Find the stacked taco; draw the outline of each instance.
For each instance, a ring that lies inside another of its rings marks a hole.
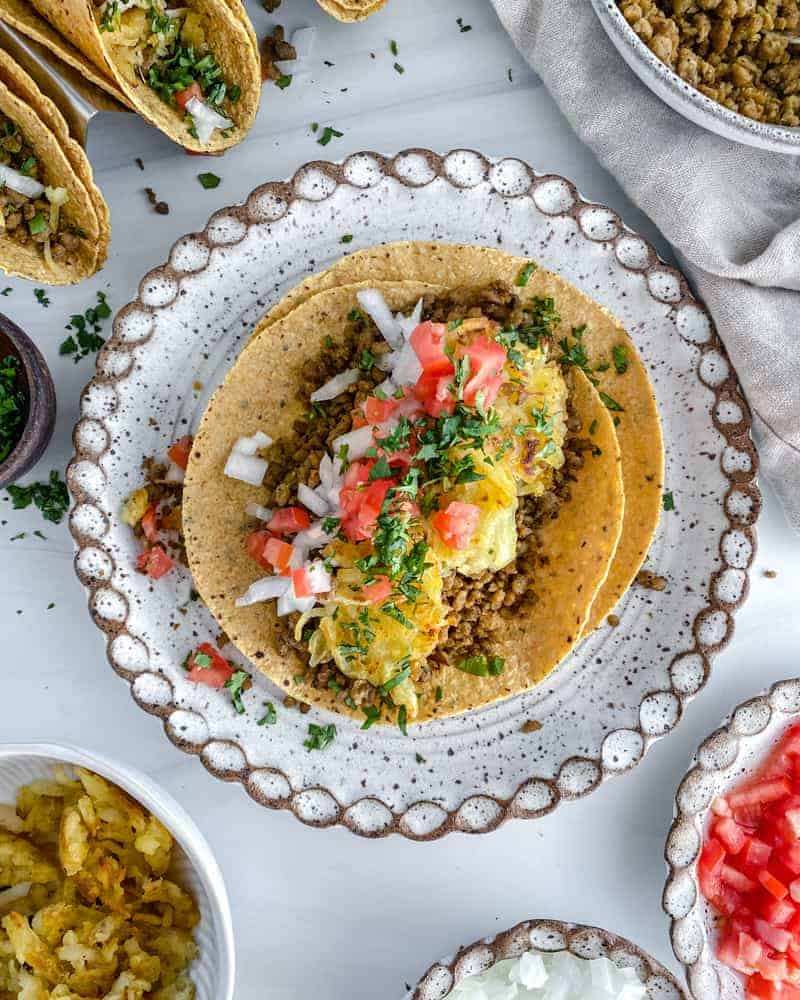
[[[66,122],[54,104],[41,92],[36,84],[5,51],[0,50],[0,267],[7,273],[49,284],[68,284],[80,281],[99,270],[105,261],[109,239],[108,207],[93,180],[91,167],[82,148],[70,136]]]
[[[357,253],[293,290],[264,320],[208,406],[190,453],[184,490],[183,527],[188,559],[197,588],[231,640],[267,675],[296,699],[355,716],[367,727],[376,722],[407,724],[459,713],[529,690],[549,674],[581,638],[609,614],[640,568],[658,521],[664,472],[660,425],[647,373],[627,334],[610,314],[565,282],[529,261],[478,248],[407,242]]]
[[[0,18],[43,45],[122,103],[128,105],[182,146],[195,152],[216,153],[244,139],[255,118],[260,99],[261,81],[257,39],[240,0],[188,0],[180,4],[165,0],[0,0]]]

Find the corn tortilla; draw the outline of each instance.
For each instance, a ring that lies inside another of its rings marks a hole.
[[[573,327],[588,325],[582,339],[593,367],[602,361],[610,364],[607,370],[595,373],[599,389],[621,405],[624,412],[614,413],[619,419],[616,431],[622,456],[622,471],[626,500],[625,522],[617,552],[606,581],[595,600],[587,631],[599,627],[629,588],[644,561],[658,525],[662,507],[664,471],[664,448],[658,409],[647,369],[626,330],[610,312],[554,273],[538,265],[524,287],[514,287],[523,303],[537,296],[552,296],[562,319],[559,336],[569,335]],[[425,242],[404,242],[369,248],[343,258],[327,270],[311,277],[289,292],[256,328],[256,333],[323,289],[364,281],[420,280],[451,287],[484,285],[497,280],[513,285],[528,260],[492,248]],[[629,367],[624,374],[618,374],[611,356],[614,346],[624,347]]]
[[[47,184],[67,190],[68,200],[61,210],[62,218],[82,231],[84,235],[71,263],[55,260],[49,265],[39,244],[21,245],[10,236],[0,233],[0,267],[8,274],[52,285],[73,284],[88,277],[102,266],[108,245],[108,216],[98,217],[98,204],[103,198],[94,187],[88,162],[82,163],[70,141],[64,142],[66,125],[57,119],[55,107],[42,104],[42,113],[19,95],[33,93],[34,83],[17,67],[11,70],[7,53],[0,53],[0,111],[15,123],[44,169]],[[58,127],[58,134],[52,131],[45,122],[45,117]],[[91,185],[91,195],[85,182]]]
[[[261,430],[277,440],[307,408],[293,391],[308,360],[320,350],[325,337],[345,328],[348,313],[357,305],[356,293],[363,285],[329,289],[309,300],[251,340],[212,398],[194,440],[183,492],[183,529],[190,568],[199,593],[233,643],[279,687],[300,700],[364,720],[360,711],[351,711],[333,691],[314,687],[302,677],[305,664],[295,652],[285,650],[284,628],[271,601],[239,609],[234,602],[263,572],[246,554],[244,540],[254,523],[246,514],[246,504],[259,499],[260,489],[224,476],[223,468],[236,438]],[[593,597],[605,578],[619,539],[625,504],[619,450],[612,420],[593,387],[580,372],[574,373],[573,404],[585,427],[595,423],[593,438],[599,454],[588,456],[556,518],[545,522],[538,531],[544,564],[537,571],[536,600],[515,617],[497,652],[507,661],[500,677],[477,678],[449,665],[434,673],[435,680],[417,687],[421,694],[418,721],[460,713],[526,691],[547,676],[577,643],[589,614]],[[369,282],[369,287],[379,289],[393,310],[410,310],[422,294],[443,295],[445,288],[416,282]],[[434,685],[444,688],[441,701],[434,699]]]

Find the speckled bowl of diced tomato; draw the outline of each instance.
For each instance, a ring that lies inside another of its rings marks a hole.
[[[777,683],[767,691],[739,705],[716,731],[702,743],[676,794],[676,814],[664,851],[669,871],[663,898],[664,909],[671,920],[671,936],[674,954],[685,966],[690,993],[698,1000],[800,1000],[800,678]]]

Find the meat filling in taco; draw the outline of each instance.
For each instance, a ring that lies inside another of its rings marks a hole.
[[[239,607],[276,598],[286,646],[300,653],[317,685],[344,692],[349,707],[390,705],[401,725],[418,715],[418,685],[435,686],[435,672],[448,665],[479,677],[499,676],[505,667],[494,640],[520,608],[536,598],[536,525],[556,515],[585,451],[594,448],[588,432],[570,412],[570,379],[549,355],[554,303],[544,298],[523,309],[510,289],[501,285],[419,301],[412,315],[393,315],[378,291],[362,290],[344,338],[326,338],[322,354],[309,360],[299,393],[308,407],[307,417],[274,442],[262,435],[236,441],[225,474],[265,485],[264,505],[248,512],[264,522],[246,538],[248,553],[268,573],[237,598]]]
[[[0,113],[0,230],[21,246],[39,248],[48,265],[55,261],[69,266],[81,248],[85,236],[80,229],[68,221],[62,211],[69,199],[67,190],[63,187],[49,185],[45,170],[17,124],[8,117]]]
[[[241,97],[241,86],[225,78],[209,42],[212,35],[210,22],[202,12],[186,6],[170,6],[162,0],[105,0],[95,7],[95,16],[100,30],[114,49],[118,68],[132,82],[140,80],[150,87],[166,104],[184,114],[187,133],[204,145],[218,132],[224,136],[235,125],[230,116],[231,108]]]

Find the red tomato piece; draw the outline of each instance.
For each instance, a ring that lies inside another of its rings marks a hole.
[[[758,909],[760,914],[771,926],[778,928],[786,928],[796,913],[794,905],[786,898],[778,899],[771,896],[766,896],[759,900]]]
[[[777,984],[770,982],[758,975],[752,975],[747,982],[747,996],[755,999],[753,1000],[787,1000],[786,996],[779,988]]]
[[[451,501],[445,510],[436,511],[431,520],[433,526],[443,541],[448,547],[460,550],[467,548],[477,528],[480,517],[480,509],[477,505],[456,501]]]
[[[214,688],[221,688],[233,676],[233,669],[230,664],[214,646],[209,643],[202,643],[190,658],[187,665],[189,669],[188,679],[197,683],[201,683]],[[196,662],[200,655],[200,663]]]
[[[714,896],[708,896],[709,900],[720,914],[734,918],[742,912],[743,902],[743,898],[741,894],[730,887],[730,886],[719,884],[718,890]]]
[[[151,579],[158,580],[171,570],[174,566],[174,562],[171,558],[160,545],[154,545],[140,554],[137,560],[137,569],[142,572],[146,573]]]
[[[273,567],[268,563],[264,555],[264,548],[267,541],[273,537],[268,531],[262,529],[251,532],[247,535],[245,544],[248,555],[263,568],[268,569]]]
[[[789,779],[784,776],[757,782],[747,787],[736,791],[728,796],[728,801],[733,810],[754,806],[763,806],[789,796],[793,792]]]
[[[201,86],[197,81],[193,81],[188,87],[183,90],[176,92],[174,96],[176,105],[182,110],[186,110],[186,105],[191,98],[195,97],[202,101],[203,99],[203,92]]]
[[[425,374],[436,375],[454,375],[454,365],[444,351],[446,328],[444,324],[427,321],[418,325],[411,334],[410,341],[412,347],[419,360]]]
[[[718,838],[729,853],[736,854],[745,846],[747,836],[740,826],[730,817],[722,817],[715,822],[713,826],[714,835]]]
[[[377,604],[385,602],[389,597],[392,591],[392,585],[388,576],[382,575],[375,578],[373,582],[362,585],[362,592],[364,596],[369,602]]]
[[[756,875],[758,880],[767,892],[777,900],[782,900],[787,896],[789,891],[787,887],[776,878],[768,870],[763,870]]]
[[[766,866],[771,856],[773,849],[763,841],[754,836],[747,837],[745,846],[741,852],[741,862],[756,869],[760,869]]]
[[[445,375],[424,373],[414,387],[415,396],[422,404],[426,412],[433,417],[437,417],[444,413],[452,413],[455,407],[455,396],[451,389],[453,385],[453,378],[452,374]]]
[[[772,982],[779,983],[786,979],[788,971],[788,965],[785,957],[773,957],[766,954],[761,957],[757,967],[757,972],[765,979]]]
[[[364,411],[367,423],[371,425],[383,423],[394,411],[398,405],[398,401],[392,398],[384,399],[380,399],[375,396],[371,396],[366,399],[364,406]]]
[[[782,849],[780,855],[781,862],[795,874],[800,875],[800,843],[796,843],[787,846]]]
[[[313,592],[311,578],[306,566],[291,570],[292,587],[295,597],[300,598],[307,598],[313,596]]]
[[[267,529],[279,535],[288,534],[294,534],[308,528],[310,524],[310,518],[308,512],[303,508],[296,506],[291,506],[277,510],[267,524]]]
[[[263,552],[263,557],[267,564],[272,568],[280,575],[289,575],[290,563],[295,550],[293,546],[275,537],[269,537],[264,545]]]
[[[363,488],[357,496],[349,514],[342,521],[342,528],[346,536],[352,541],[365,541],[373,536],[377,520],[380,513],[388,491],[394,483],[393,479],[381,479],[373,482]]]
[[[159,526],[157,509],[157,505],[153,502],[147,509],[141,519],[141,527],[146,539],[152,543],[157,543],[159,539]]]
[[[484,406],[488,407],[493,404],[504,381],[503,369],[507,358],[507,352],[499,343],[484,336],[478,338],[464,350],[464,355],[469,358],[471,373],[464,386],[463,395],[464,400],[469,406],[477,403],[478,393],[481,393]]]
[[[725,798],[721,796],[716,796],[712,802],[711,807],[711,811],[718,816],[731,816],[732,812]]]
[[[757,883],[751,879],[745,874],[729,864],[723,864],[721,874],[722,881],[733,888],[740,892],[746,893],[755,891],[757,887]]]
[[[167,452],[169,459],[182,469],[186,471],[193,441],[192,436],[186,435],[177,440],[168,448]]]
[[[714,838],[710,838],[704,846],[697,865],[697,874],[703,894],[709,899],[716,897],[722,889],[721,874],[726,855],[724,848],[720,842]]]

